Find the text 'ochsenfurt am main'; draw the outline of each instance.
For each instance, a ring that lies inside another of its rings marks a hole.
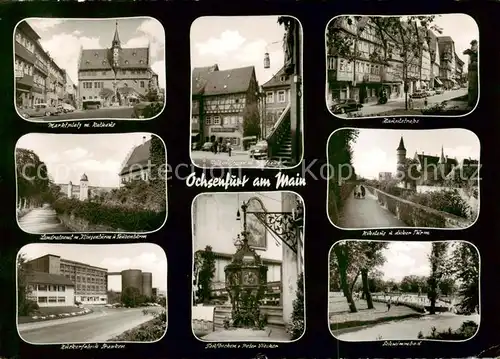
[[[186,180],[186,185],[189,187],[222,188],[226,190],[231,187],[241,188],[245,187],[250,180],[248,176],[244,175],[240,177],[227,172],[225,176],[212,178],[207,178],[206,174],[202,173],[200,177],[196,177],[196,173],[191,173]],[[278,189],[285,187],[296,186],[306,186],[306,180],[298,174],[291,176],[279,172],[275,177],[276,179],[275,188]],[[271,187],[271,180],[267,178],[255,177],[252,182],[253,187]]]

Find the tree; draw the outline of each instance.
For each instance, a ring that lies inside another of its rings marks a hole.
[[[246,138],[246,136],[255,136],[259,137],[261,133],[260,118],[259,110],[257,104],[252,104],[246,106],[243,112],[243,134]]]
[[[435,314],[436,310],[436,302],[439,296],[439,284],[446,274],[447,255],[448,247],[448,242],[433,242],[431,252],[428,257],[430,262],[431,272],[428,278],[428,292],[427,294],[430,301],[430,314]]]
[[[289,326],[290,339],[293,340],[300,338],[304,332],[305,328],[304,325],[305,321],[304,304],[304,288],[303,273],[300,273],[297,283],[296,297],[293,302],[293,308],[290,327]]]
[[[479,274],[480,270],[479,261],[479,254],[475,247],[465,242],[457,243],[452,253],[451,260],[452,267],[451,271],[453,274],[461,284],[457,294],[460,299],[458,306],[462,312],[469,314],[479,311],[479,307],[480,303],[479,298]]]
[[[39,309],[37,303],[29,298],[29,296],[31,293],[31,289],[28,282],[28,277],[31,272],[31,268],[27,265],[27,261],[25,253],[20,253],[17,258],[17,264],[16,262],[17,272],[17,277],[18,311],[18,315],[23,316],[27,316],[32,314],[32,312]]]
[[[358,253],[358,260],[362,262],[360,266],[360,271],[362,280],[363,290],[364,297],[367,302],[367,309],[374,309],[374,307],[371,295],[369,284],[369,273],[377,267],[381,265],[385,262],[385,258],[382,253],[382,250],[388,248],[388,242],[384,242],[368,241],[366,242],[363,241],[359,242],[354,242],[360,246]]]
[[[112,89],[106,88],[102,88],[99,93],[99,97],[100,97],[106,100],[115,95],[114,91]]]
[[[406,158],[402,166],[398,171],[396,175],[397,180],[404,183],[404,187],[407,188],[408,182],[413,187],[416,182],[421,176],[421,174],[418,168],[419,163],[416,159]]]
[[[351,314],[357,312],[357,310],[348,281],[347,274],[349,259],[349,248],[346,241],[342,241],[334,245],[334,253],[336,257],[339,272],[341,289],[342,289],[343,293],[347,300]]]
[[[19,203],[20,207],[34,206],[42,204],[42,195],[49,190],[49,180],[48,171],[46,165],[34,151],[26,149],[18,148],[16,150],[16,166],[18,189],[18,200],[24,202],[23,204]]]
[[[155,194],[154,200],[156,203],[155,207],[165,209],[166,207],[166,159],[165,146],[160,138],[155,135],[151,135],[150,155],[149,157],[151,165],[151,178],[150,182],[152,189],[151,193]]]
[[[456,292],[457,287],[455,279],[451,277],[446,277],[441,280],[438,286],[439,292],[444,296],[449,296]]]
[[[342,58],[354,64],[353,68],[356,72],[355,60],[367,60],[378,63],[387,68],[392,68],[392,73],[395,74],[394,79],[402,81],[404,85],[405,99],[405,109],[408,109],[408,80],[413,79],[421,79],[422,57],[424,51],[428,50],[430,42],[429,31],[442,32],[440,28],[432,24],[436,16],[390,16],[386,17],[370,16],[351,16],[347,17],[340,17],[330,23],[327,32],[327,46],[331,55]],[[381,46],[375,47],[371,53],[364,54],[359,50],[358,43],[367,27],[373,29],[381,42]],[[355,34],[348,34],[339,28],[346,25],[356,28]],[[418,71],[411,71],[418,66]]]
[[[121,299],[122,303],[124,306],[133,308],[138,306],[142,304],[141,299],[141,295],[139,289],[134,287],[128,287],[123,290],[122,291]]]
[[[215,255],[212,250],[212,246],[206,246],[204,250],[200,254],[202,260],[202,264],[199,273],[197,296],[198,300],[202,303],[207,304],[211,298],[212,283],[215,273]]]

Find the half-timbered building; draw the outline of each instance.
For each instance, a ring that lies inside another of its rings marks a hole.
[[[224,70],[219,70],[218,65],[207,67],[193,69],[192,85],[192,132],[193,140],[200,143],[216,141],[222,143],[230,142],[235,149],[242,148],[244,135],[243,126],[245,113],[252,111],[252,106],[258,112],[258,85],[255,74],[255,70],[253,66]]]

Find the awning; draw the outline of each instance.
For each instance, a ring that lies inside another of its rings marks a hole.
[[[248,137],[243,137],[242,140],[256,140],[257,138],[257,136],[246,136]]]
[[[444,85],[443,84],[440,79],[436,77],[434,80],[440,85]]]
[[[194,130],[191,134],[191,136],[195,136],[199,135],[199,132],[195,131]]]

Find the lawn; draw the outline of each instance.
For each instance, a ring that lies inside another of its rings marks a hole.
[[[392,305],[390,310],[388,312],[386,303],[374,302],[374,309],[367,309],[367,304],[365,300],[355,300],[356,307],[358,312],[354,313],[350,313],[346,299],[343,297],[335,297],[330,298],[329,309],[329,320],[331,329],[335,330],[348,328],[367,325],[399,319],[422,316],[423,315],[412,309],[402,305]]]

